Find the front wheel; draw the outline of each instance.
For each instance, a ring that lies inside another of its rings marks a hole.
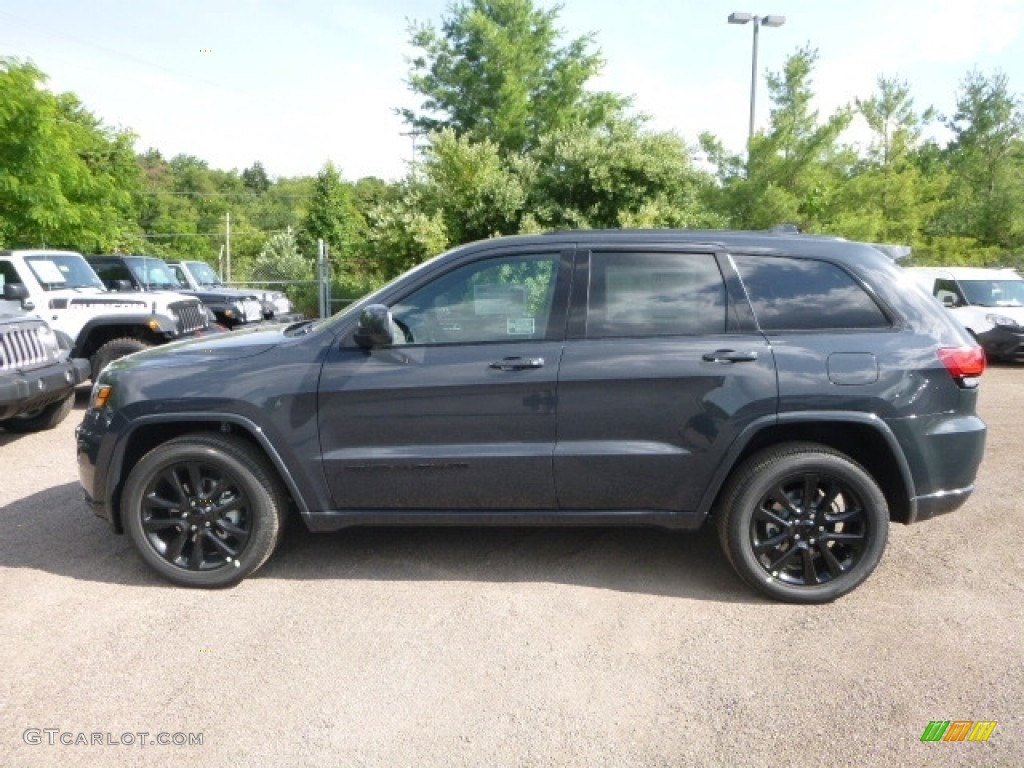
[[[261,452],[244,439],[219,433],[181,436],[153,449],[137,463],[128,477],[121,500],[122,522],[143,559],[163,576],[176,584],[193,587],[224,587],[234,585],[259,568],[268,559],[277,544],[287,506],[287,497],[277,476]]]
[[[91,377],[95,383],[102,371],[110,362],[133,353],[147,349],[152,345],[138,339],[125,337],[111,340],[102,345],[91,358]]]
[[[716,512],[719,537],[723,549],[732,566],[744,581],[774,599],[795,603],[822,603],[834,600],[861,584],[880,562],[887,540],[889,513],[884,494],[864,468],[845,455],[821,445],[809,443],[791,443],[768,448],[751,457],[734,472],[723,491]]]

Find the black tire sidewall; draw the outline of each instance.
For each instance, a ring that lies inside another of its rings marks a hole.
[[[96,379],[105,366],[117,359],[150,348],[152,344],[133,338],[118,338],[107,342],[101,346],[92,357],[92,379]]]
[[[779,456],[759,456],[741,471],[741,481],[729,494],[721,539],[729,560],[737,572],[747,583],[775,599],[797,603],[819,603],[828,602],[848,593],[869,577],[881,560],[887,542],[889,518],[888,508],[884,495],[866,471],[853,461],[831,451],[806,449]],[[818,586],[798,586],[776,580],[768,574],[753,553],[750,537],[751,522],[757,504],[770,489],[787,478],[811,472],[836,477],[857,495],[864,509],[868,543],[855,566],[837,578]]]
[[[233,455],[237,446],[210,437],[194,441],[180,438],[153,449],[139,461],[128,476],[121,499],[122,523],[144,561],[164,577],[181,586],[215,588],[234,586],[262,565],[277,545],[281,526],[280,513],[271,488],[265,485],[253,470],[252,463]],[[249,540],[238,559],[240,564],[235,567],[226,565],[209,571],[192,571],[172,565],[153,548],[142,527],[142,499],[146,488],[156,474],[169,466],[187,460],[198,460],[212,465],[232,477],[245,494],[249,502],[247,507],[252,518],[252,530]]]

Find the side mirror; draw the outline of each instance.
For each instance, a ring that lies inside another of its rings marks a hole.
[[[3,286],[3,299],[9,301],[22,301],[29,296],[27,287],[22,283],[7,283],[5,282]]]
[[[948,294],[944,294],[941,299],[943,306],[947,308],[954,308],[956,305],[956,300],[954,296]]]
[[[111,281],[111,287],[113,291],[124,292],[131,291],[133,288],[132,283],[128,280],[120,279]]]
[[[358,325],[354,337],[355,342],[361,347],[368,349],[376,347],[387,346],[393,344],[394,339],[391,331],[392,321],[390,309],[386,305],[374,304],[368,306],[361,312]]]

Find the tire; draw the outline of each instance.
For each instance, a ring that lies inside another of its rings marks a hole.
[[[151,347],[151,344],[134,338],[127,337],[113,339],[102,345],[93,355],[91,359],[91,377],[95,383],[100,373],[106,365],[115,360],[128,355]]]
[[[64,420],[73,408],[75,401],[75,392],[73,388],[64,399],[0,422],[0,426],[10,432],[17,433],[27,433],[48,430],[54,428]]]
[[[725,555],[738,575],[751,586],[774,599],[792,603],[812,604],[829,602],[851,591],[869,577],[880,561],[888,538],[889,512],[884,494],[866,470],[844,454],[814,443],[789,443],[768,448],[751,457],[734,471],[722,491],[716,513],[719,538]]]
[[[278,544],[289,500],[277,475],[263,454],[248,442],[236,436],[203,433],[178,437],[153,449],[136,464],[127,478],[120,505],[122,521],[143,560],[164,577],[181,586],[211,588],[231,587],[258,569],[269,557]]]

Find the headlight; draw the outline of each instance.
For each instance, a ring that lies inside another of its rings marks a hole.
[[[987,314],[985,317],[987,321],[997,326],[1004,328],[1013,329],[1018,327],[1018,322],[1012,318],[1003,315],[995,314]]]
[[[47,351],[56,354],[59,352],[60,346],[56,335],[48,325],[44,325],[38,329],[38,338]]]

